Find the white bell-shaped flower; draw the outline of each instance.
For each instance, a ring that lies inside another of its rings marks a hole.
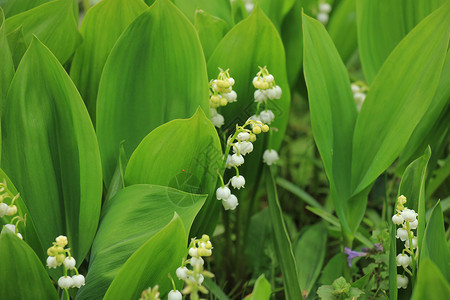
[[[263,155],[263,162],[267,164],[267,165],[271,165],[275,163],[279,160],[278,152],[272,149],[266,149]]]
[[[319,4],[319,11],[325,13],[330,13],[331,11],[331,5],[327,3],[323,3]]]
[[[401,254],[398,254],[396,258],[397,266],[401,266],[405,267],[409,266],[412,262],[412,260],[410,256],[409,255],[400,253]]]
[[[58,286],[63,289],[68,289],[72,287],[74,283],[74,280],[69,276],[63,276],[58,279]]]
[[[413,249],[416,249],[417,247],[417,237],[413,237],[412,240],[412,245]],[[410,249],[410,245],[409,240],[408,238],[405,242],[405,247],[408,249]]]
[[[268,98],[265,92],[261,90],[257,89],[254,93],[255,102],[261,103],[265,102]]]
[[[217,115],[211,117],[210,119],[212,123],[215,127],[219,128],[224,125],[224,121],[225,121],[223,116],[221,114],[217,114]]]
[[[397,288],[399,289],[401,288],[406,289],[408,285],[408,281],[409,281],[407,276],[403,275],[397,274]]]
[[[233,154],[231,157],[231,158],[233,165],[237,166],[237,167],[242,165],[244,163],[244,159],[243,155],[239,154],[240,155],[236,154]]]
[[[418,224],[418,220],[417,219],[414,221],[409,223],[410,229],[417,229]]]
[[[275,92],[275,96],[274,99],[280,99],[282,95],[282,91],[281,87],[277,85],[278,86],[276,86],[273,88]]]
[[[326,13],[320,12],[317,16],[317,20],[323,24],[326,24],[327,23],[329,19],[329,15]]]
[[[187,274],[188,269],[185,267],[179,267],[178,269],[177,267],[176,273],[177,277],[181,280],[186,280],[188,275]]]
[[[226,199],[222,200],[222,204],[225,210],[233,210],[239,205],[238,200],[236,196],[232,194],[228,199]]]
[[[250,133],[248,132],[241,132],[237,135],[237,139],[242,142],[247,141],[250,137]]]
[[[351,84],[351,89],[353,94],[354,94],[360,91],[360,87],[359,86],[355,84]]]
[[[259,117],[263,123],[267,124],[271,124],[275,117],[274,113],[270,110],[263,110],[265,111],[261,111],[261,114],[260,112]]]
[[[16,214],[17,212],[17,206],[15,205],[12,205],[8,206],[8,208],[6,214],[8,216],[12,216]]]
[[[0,203],[0,217],[2,217],[6,215],[8,210],[8,205],[5,203]]]
[[[76,264],[76,260],[72,257],[66,257],[63,262],[64,266],[68,269],[70,270],[74,269]]]
[[[401,214],[404,220],[410,222],[414,222],[416,219],[418,215],[415,211],[411,209],[405,208],[402,212]]]
[[[50,268],[56,268],[58,265],[56,258],[57,257],[49,256],[47,259],[47,267]]]
[[[191,257],[198,257],[198,249],[194,247],[191,247],[188,252]]]
[[[85,285],[85,277],[83,275],[79,274],[80,275],[76,275],[72,276],[73,284],[72,286],[78,288],[80,288]]]
[[[226,186],[222,187],[219,187],[216,191],[216,196],[218,200],[222,200],[227,199],[229,198],[231,194],[231,190]]]
[[[398,228],[397,231],[396,238],[398,238],[403,241],[407,240],[408,238],[408,231],[403,228]]]
[[[202,266],[204,265],[204,261],[202,257],[192,257],[190,260],[190,264],[195,268],[197,266]]]
[[[4,225],[6,229],[10,231],[15,234],[16,226],[12,224],[7,224],[5,225]]]
[[[397,225],[399,225],[403,224],[403,220],[404,221],[401,215],[399,214],[395,214],[392,218],[393,223]]]
[[[168,300],[182,300],[182,293],[181,295],[180,291],[176,290],[171,290],[168,295]]]
[[[227,100],[229,103],[236,102],[237,100],[237,94],[233,89],[231,92],[223,94],[223,95]]]
[[[234,188],[239,189],[243,187],[244,187],[245,183],[245,178],[241,175],[237,176],[233,176],[231,179],[231,184]]]

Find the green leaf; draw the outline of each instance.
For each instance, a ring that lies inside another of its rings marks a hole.
[[[25,300],[30,298],[31,294],[33,299],[40,299],[44,300],[53,299],[57,300],[58,296],[54,287],[39,259],[32,249],[23,241],[7,229],[4,226],[0,236],[0,255],[3,259],[0,271],[0,299],[6,299]]]
[[[228,25],[225,21],[210,14],[202,10],[197,10],[195,14],[195,19],[194,24],[199,36],[203,49],[205,55],[205,59],[208,60],[214,50],[228,30]]]
[[[425,17],[436,9],[442,4],[446,2],[445,0],[415,1],[408,3],[404,1],[398,1],[380,0],[376,1],[366,0],[357,1],[358,43],[362,65],[366,79],[370,83],[373,81],[376,75],[391,52],[407,33]],[[438,29],[438,31],[446,32],[444,30]],[[448,28],[443,26],[439,28]]]
[[[23,0],[19,1],[15,0],[0,0],[0,5],[3,9],[6,17],[10,17],[19,13],[20,13],[24,12],[33,8],[49,1],[50,0]]]
[[[426,227],[421,250],[419,257],[420,261],[419,270],[421,269],[426,258],[430,258],[436,265],[446,280],[450,283],[450,251],[447,245],[446,240],[445,226],[442,209],[439,200],[434,208]]]
[[[114,299],[138,299],[144,289],[158,285],[163,298],[172,288],[172,284],[168,276],[169,272],[172,278],[176,278],[175,271],[180,265],[187,252],[187,239],[184,226],[180,217],[176,213],[172,221],[143,245],[129,258],[116,277],[109,288],[104,298],[105,300]]]
[[[0,6],[0,60],[2,63],[2,71],[0,74],[0,115],[3,110],[6,97],[10,83],[14,75],[15,70],[7,38],[4,23],[5,25],[5,19],[3,10]]]
[[[327,230],[325,224],[321,222],[308,228],[300,237],[296,244],[294,252],[295,256],[299,283],[303,295],[308,295],[311,291],[322,269],[325,257],[327,238]]]
[[[208,82],[204,58],[199,39],[194,27],[169,0],[158,0],[129,26],[118,40],[106,62],[100,83],[97,107],[97,132],[102,158],[104,179],[108,186],[116,164],[120,142],[124,140],[125,153],[132,153],[141,140],[154,128],[173,119],[190,117],[200,105],[205,112],[209,109],[208,98]]]
[[[305,78],[308,89],[309,103],[311,114],[311,124],[315,140],[323,162],[326,173],[330,183],[336,210],[345,231],[353,231],[348,224],[349,206],[347,202],[351,195],[350,184],[351,149],[354,125],[357,115],[356,108],[350,88],[348,74],[346,69],[331,39],[321,23],[303,14],[304,52],[304,68]],[[357,220],[361,219],[360,212],[364,213],[366,201],[356,202],[354,207],[359,210]],[[358,227],[359,222],[355,222],[354,228]]]
[[[247,11],[244,3],[243,0],[231,0],[231,7],[233,24],[237,24],[248,16],[248,12]]]
[[[14,16],[6,20],[6,24],[7,34],[22,26],[26,43],[30,43],[34,35],[38,37],[52,52],[62,64],[66,63],[83,39],[78,31],[77,24],[73,11],[72,1],[62,0],[57,0],[46,3],[27,11]]]
[[[253,291],[250,297],[245,299],[252,300],[269,300],[272,292],[271,285],[267,280],[264,275],[265,274],[261,274],[256,281],[254,286]]]
[[[114,173],[107,193],[105,197],[105,202],[109,201],[112,197],[113,198],[116,193],[122,189],[125,188],[125,180],[124,178],[125,174],[125,170],[128,163],[128,157],[125,152],[123,145],[122,143],[120,146],[118,159],[117,162],[116,168]]]
[[[229,0],[217,0],[213,1],[209,0],[192,0],[188,1],[184,0],[173,0],[173,2],[186,16],[193,24],[194,22],[196,9],[200,9],[206,12],[227,22],[227,24],[232,25],[231,5]]]
[[[275,248],[277,256],[283,276],[284,287],[286,296],[286,299],[297,299],[301,292],[297,275],[296,261],[295,261],[291,242],[283,219],[283,215],[276,190],[276,186],[270,169],[266,166],[266,181],[267,197],[269,205],[270,216],[274,235],[275,244]],[[303,266],[299,266],[300,269]]]
[[[38,235],[44,247],[50,246],[56,237],[62,234],[68,236],[71,250],[78,262],[82,262],[90,247],[97,227],[100,212],[102,188],[100,159],[98,147],[93,127],[81,98],[66,72],[55,57],[38,39],[34,38],[19,66],[11,84],[2,121],[2,166],[21,193],[35,224]]]
[[[76,52],[71,66],[70,75],[77,87],[85,102],[92,120],[95,120],[97,96],[99,83],[103,68],[110,52],[120,35],[131,22],[148,7],[141,0],[106,0],[100,2],[89,10],[86,14],[81,25],[80,30],[83,37],[83,42]]]
[[[256,113],[256,105],[254,101],[254,95],[255,89],[252,83],[253,78],[259,70],[258,66],[266,66],[275,79],[276,83],[282,88],[283,93],[281,99],[270,101],[267,107],[275,113],[275,119],[270,126],[279,129],[267,139],[260,136],[255,144],[254,151],[245,158],[246,162],[241,168],[241,173],[246,177],[247,187],[251,187],[260,173],[256,167],[260,164],[263,151],[265,147],[276,150],[280,147],[287,125],[290,102],[290,93],[286,75],[286,65],[282,41],[276,29],[260,8],[256,7],[250,16],[235,26],[226,34],[213,53],[208,61],[208,70],[209,78],[217,77],[219,67],[225,69],[229,68],[230,75],[234,78],[236,83],[233,87],[238,96],[238,101],[223,108],[220,113],[224,115],[225,123],[222,130],[235,131],[236,123],[241,125],[246,122],[249,117]]]
[[[14,63],[14,67],[17,68],[20,62],[28,47],[27,42],[26,44],[22,25],[18,27],[18,28],[8,34],[7,37],[11,52],[13,61]]]
[[[444,277],[441,272],[438,266],[429,258],[426,258],[421,264],[420,268],[418,272],[417,283],[415,287],[411,298],[412,300],[431,299],[447,299],[450,294],[450,285]]]
[[[102,219],[91,250],[91,259],[86,280],[86,286],[82,287],[77,295],[77,299],[102,298],[123,265],[136,250],[153,237],[172,219],[174,212],[178,214],[184,225],[183,234],[187,235],[195,217],[204,203],[206,196],[190,194],[164,186],[137,184],[126,188],[120,191],[106,203],[102,211]],[[165,263],[171,262],[175,259],[166,259]],[[164,282],[154,282],[152,286],[156,284],[160,285]],[[175,262],[180,266],[181,258]],[[187,240],[187,236],[183,236],[183,240]],[[167,279],[167,271],[163,275]],[[187,243],[182,246],[186,247]]]
[[[257,4],[271,20],[274,25],[277,29],[280,29],[281,25],[286,14],[290,11],[296,0],[254,0]]]
[[[347,62],[355,51],[357,47],[357,37],[356,14],[356,0],[344,0],[339,2],[338,6],[333,9],[332,16],[327,26],[327,29],[343,61]]]
[[[204,207],[197,218],[193,233],[198,236],[204,233],[212,234],[220,211],[220,202],[215,199],[215,190],[217,179],[216,172],[222,162],[222,154],[220,142],[216,130],[200,108],[191,119],[175,120],[160,126],[146,136],[133,153],[127,166],[125,174],[125,182],[126,186],[142,183],[168,186],[191,193],[209,195]]]
[[[395,159],[403,149],[416,126],[431,102],[436,88],[447,51],[450,32],[450,2],[445,5],[425,19],[405,37],[388,58],[378,73],[369,91],[362,107],[356,123],[353,141],[352,173],[351,173],[353,194],[357,194],[373,182]]]
[[[319,281],[320,284],[324,284],[331,285],[335,279],[343,275],[344,271],[344,270],[347,266],[347,261],[346,256],[344,253],[340,252],[341,253],[338,253],[330,259],[322,271],[321,274]]]

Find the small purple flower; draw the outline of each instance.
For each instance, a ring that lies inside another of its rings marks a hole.
[[[352,267],[352,263],[354,258],[358,257],[365,256],[368,254],[363,252],[354,251],[347,247],[344,248],[344,253],[348,255],[347,259],[349,267]]]

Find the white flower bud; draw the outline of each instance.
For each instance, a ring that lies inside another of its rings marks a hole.
[[[407,288],[408,282],[409,281],[407,276],[403,275],[397,274],[397,287],[398,289],[402,288],[405,289]]]
[[[261,123],[261,118],[260,120],[259,115],[253,115],[249,118],[252,120],[256,121],[260,121]]]
[[[2,217],[6,215],[8,209],[8,205],[5,203],[0,203],[0,217]]]
[[[204,265],[204,261],[202,257],[192,257],[190,260],[190,264],[195,268],[197,266],[202,266]]]
[[[417,229],[418,224],[418,220],[417,219],[414,221],[409,223],[410,229]]]
[[[393,223],[397,225],[401,225],[403,222],[404,221],[401,215],[399,214],[395,214],[392,218]]]
[[[413,237],[412,239],[412,243],[413,249],[416,249],[417,247],[417,237]],[[408,238],[405,242],[405,248],[410,249],[410,245],[409,240]]]
[[[76,275],[72,276],[73,283],[72,287],[80,288],[85,285],[85,277],[83,275],[79,274],[80,275]]]
[[[236,196],[232,194],[228,199],[224,199],[222,202],[222,204],[225,210],[233,210],[239,205],[238,200]]]
[[[412,262],[411,257],[406,254],[398,254],[396,258],[397,266],[401,266],[405,267],[409,266]]]
[[[331,11],[331,5],[327,3],[323,3],[319,4],[319,11],[325,13],[330,13]]]
[[[271,124],[275,117],[274,113],[270,110],[263,110],[259,115],[259,117],[263,123],[267,124]]]
[[[239,175],[240,176],[233,176],[231,179],[231,184],[234,188],[239,189],[245,185],[245,178],[243,176]]]
[[[188,252],[191,257],[196,257],[198,256],[198,252],[197,248],[191,247]]]
[[[360,91],[360,87],[359,86],[355,84],[351,84],[351,89],[353,94],[358,93]]]
[[[253,84],[257,83],[255,82],[259,80],[258,77],[258,76],[255,76],[252,81],[252,85]]]
[[[64,247],[68,244],[68,240],[66,236],[61,235],[56,238],[56,242],[60,247]]]
[[[263,162],[267,164],[267,165],[271,165],[275,163],[279,160],[278,152],[272,149],[266,149],[263,155]]]
[[[49,256],[47,259],[47,267],[50,268],[56,268],[58,265],[56,258],[57,257]]]
[[[402,242],[403,241],[404,241],[408,239],[408,234],[407,230],[406,230],[403,228],[398,228],[397,231],[396,238],[400,238]]]
[[[76,264],[76,260],[72,257],[66,257],[63,262],[64,266],[68,269],[70,270],[74,269]]]
[[[17,212],[17,206],[15,205],[10,205],[12,206],[8,206],[6,214],[8,216],[12,216],[16,214]]]
[[[228,81],[230,85],[231,86],[232,86],[236,83],[235,82],[234,78],[230,77],[229,79],[228,77]]]
[[[67,276],[63,276],[58,279],[58,284],[60,288],[64,289],[68,289],[72,287],[74,282],[74,281],[71,277]]]
[[[253,145],[252,143],[248,141],[243,141],[245,142],[235,143],[233,146],[233,150],[236,154],[239,150],[239,154],[241,155],[245,155],[252,152],[253,150]]]
[[[237,139],[242,142],[245,141],[247,141],[250,137],[250,133],[246,132],[241,132],[237,135]]]
[[[415,221],[418,214],[413,210],[411,209],[405,208],[402,212],[401,214],[404,220],[409,222],[413,222]]]
[[[218,200],[223,200],[229,198],[231,194],[231,190],[226,186],[222,187],[219,187],[216,191],[216,196]]]
[[[270,75],[265,76],[265,81],[270,83],[274,81],[274,76],[272,74],[268,74]]]
[[[262,103],[268,99],[268,98],[265,92],[261,90],[257,89],[254,93],[255,102]]]
[[[21,239],[23,240],[23,235],[22,237],[21,233],[17,233],[16,235]]]
[[[211,117],[210,120],[215,127],[220,128],[223,124],[224,126],[224,118],[221,114],[217,114],[217,115]]]
[[[317,20],[323,24],[326,24],[328,21],[329,17],[327,13],[320,12],[317,16]]]
[[[177,290],[171,290],[168,295],[168,300],[182,300],[182,294]]]
[[[234,166],[233,161],[232,163],[231,155],[228,155],[227,158],[226,163],[226,167],[229,169]]]
[[[274,99],[280,99],[282,95],[282,91],[281,87],[277,85],[278,86],[276,86],[273,88],[275,92],[275,96]]]
[[[186,280],[188,275],[187,274],[188,269],[185,267],[179,267],[178,269],[177,267],[176,273],[177,277],[181,280]]]
[[[237,94],[233,89],[231,92],[223,94],[223,95],[227,100],[229,103],[236,102],[237,100]]]
[[[236,154],[233,154],[231,157],[231,158],[233,165],[237,166],[237,167],[243,164],[244,162],[244,158],[243,156],[239,154],[240,155]]]

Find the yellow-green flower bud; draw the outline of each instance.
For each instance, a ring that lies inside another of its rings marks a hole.
[[[228,81],[222,80],[217,80],[216,83],[219,88],[226,88],[230,87],[230,83]]]
[[[61,235],[56,238],[56,242],[59,246],[64,247],[68,244],[68,240],[66,236]]]
[[[208,235],[204,234],[203,234],[201,240],[204,242],[206,242],[210,240],[210,237]]]
[[[59,253],[55,246],[51,246],[53,247],[48,248],[47,252],[48,256],[53,256],[53,257],[55,256]]]
[[[198,255],[201,256],[211,256],[212,254],[212,250],[204,248],[198,248],[197,251]]]
[[[250,135],[249,141],[252,142],[256,141],[256,135],[252,133]]]
[[[217,95],[212,95],[210,99],[213,104],[219,104],[221,102],[221,98]]]
[[[226,106],[228,104],[228,100],[225,98],[221,98],[220,103],[221,106]]]
[[[269,126],[265,124],[262,126],[262,131],[264,132],[268,132],[269,130]]]
[[[253,131],[254,134],[260,134],[261,132],[261,127],[259,126],[254,126],[252,131]]]
[[[58,264],[58,266],[62,264],[65,259],[66,256],[63,254],[57,254],[56,256],[56,260]]]

